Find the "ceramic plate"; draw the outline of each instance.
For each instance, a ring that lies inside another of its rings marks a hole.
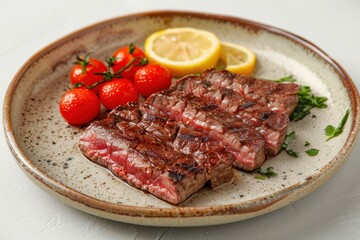
[[[335,173],[344,162],[352,147],[359,129],[359,97],[356,88],[348,75],[341,66],[320,49],[305,39],[280,29],[263,24],[233,17],[187,12],[150,12],[116,18],[93,25],[73,33],[47,46],[28,60],[15,76],[8,89],[4,105],[4,127],[7,140],[14,156],[21,169],[40,187],[73,207],[98,216],[124,222],[146,225],[163,226],[194,226],[219,224],[237,221],[257,216],[278,209],[295,201],[315,190]],[[258,60],[254,76],[269,79],[274,79],[291,74],[302,84],[311,86],[315,94],[328,97],[328,109],[314,109],[311,115],[301,121],[289,124],[289,131],[295,130],[297,136],[290,146],[301,155],[297,158],[290,157],[283,152],[276,157],[268,159],[263,167],[273,167],[278,176],[263,180],[255,178],[256,174],[236,170],[234,183],[215,190],[204,188],[180,206],[170,205],[148,194],[128,186],[105,169],[88,161],[81,155],[77,145],[79,137],[83,129],[67,125],[59,114],[58,107],[59,99],[69,86],[69,72],[76,54],[83,54],[91,51],[94,57],[103,59],[119,47],[131,43],[142,46],[145,38],[153,32],[163,28],[187,26],[213,31],[223,41],[241,44],[253,49],[257,56]],[[347,108],[352,112],[342,134],[328,142],[323,130],[329,123],[337,127]],[[311,146],[321,150],[317,156],[309,157],[305,152],[309,147],[304,146],[305,141],[309,141]]]

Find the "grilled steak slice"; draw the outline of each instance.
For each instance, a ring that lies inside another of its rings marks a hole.
[[[281,84],[274,82],[265,80],[261,80],[242,75],[238,75],[225,70],[218,71],[211,69],[204,72],[203,77],[214,86],[228,88],[242,95],[247,100],[266,106],[271,110],[289,115],[294,111],[298,101],[299,85],[292,83]]]
[[[192,155],[197,162],[207,170],[207,177],[210,181],[211,187],[216,189],[224,184],[233,181],[234,173],[232,168],[232,164],[234,160],[234,156],[227,151],[226,148],[219,146],[218,142],[211,139],[205,135],[188,127],[182,125],[179,130],[175,140],[174,139],[173,145],[174,149],[184,154],[188,155]]]
[[[195,130],[199,131],[213,139],[219,142],[220,145],[227,148],[235,157],[234,166],[247,170],[253,170],[259,167],[265,161],[265,140],[259,132],[253,129],[249,128],[234,116],[222,110],[215,105],[208,104],[204,103],[201,99],[189,94],[184,94],[179,91],[164,91],[164,92],[152,95],[146,101],[147,104],[151,105],[168,114],[172,118],[185,124],[192,126]]]
[[[206,183],[205,169],[196,162],[195,160],[161,144],[148,141],[141,135],[137,134],[136,129],[133,133],[131,128],[127,128],[125,132],[113,127],[109,126],[106,121],[101,122],[94,122],[86,129],[80,140],[79,146],[84,155],[92,161],[106,167],[115,175],[119,177],[131,185],[135,187],[148,192],[160,198],[173,204],[179,204],[201,188]]]
[[[168,146],[181,153],[194,158],[200,166],[203,166],[206,170],[206,179],[209,180],[212,188],[216,188],[232,181],[234,174],[232,167],[232,163],[234,158],[225,148],[218,145],[218,143],[202,133],[194,130],[191,126],[186,126],[178,122],[173,119],[169,119],[167,115],[150,105],[142,104],[140,108],[142,115],[141,119],[138,123],[130,122],[123,118],[119,119],[120,121],[115,125],[124,132],[130,133],[135,132],[142,135],[142,137],[146,137],[149,141],[158,142]],[[126,113],[131,109],[136,112],[140,110],[134,109],[130,106],[122,106],[115,109],[110,113],[108,118],[113,118],[114,115],[119,116],[123,115],[122,110]],[[126,128],[130,128],[134,130],[129,132]]]
[[[285,137],[289,120],[288,116],[285,114],[272,111],[266,106],[250,101],[249,101],[242,96],[231,89],[222,87],[213,87],[211,83],[202,77],[193,75],[180,78],[172,88],[183,92],[192,94],[210,104],[214,104],[226,111],[233,114],[249,128],[254,128],[262,134],[266,142],[266,154],[269,156],[275,156],[281,148],[283,142]]]

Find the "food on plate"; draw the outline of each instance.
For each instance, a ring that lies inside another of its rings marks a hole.
[[[134,80],[135,85],[138,90],[144,97],[148,97],[153,93],[161,91],[169,88],[171,84],[172,78],[170,71],[166,68],[158,64],[149,64],[142,67],[135,73]]]
[[[95,118],[98,114],[100,109],[100,102],[96,94],[92,91],[85,88],[76,88],[67,91],[60,100],[59,107],[60,112],[64,119],[70,124],[79,126],[89,122]]]
[[[147,60],[145,55],[142,50],[133,44],[128,45],[130,46],[125,46],[118,49],[114,52],[112,56],[106,59],[106,61],[112,70],[114,75],[118,78],[127,78],[125,79],[133,80],[135,74],[138,69],[147,64]]]
[[[273,82],[264,84],[260,86],[260,82],[265,81],[238,75],[227,71],[210,69],[206,71],[200,76],[186,76],[180,79],[167,90],[150,95],[145,102],[140,104],[132,103],[118,107],[111,111],[106,119],[92,123],[81,136],[79,146],[84,155],[91,160],[110,169],[114,174],[130,184],[173,204],[179,204],[197,191],[209,180],[212,187],[218,187],[231,181],[233,177],[232,166],[250,171],[260,167],[271,152],[267,150],[265,135],[258,131],[266,125],[271,130],[273,135],[284,137],[284,131],[287,127],[289,110],[293,109],[297,102],[293,99],[299,86],[290,82],[287,87]],[[252,114],[256,118],[255,123],[246,121],[247,114]],[[207,86],[208,92],[194,93],[205,90],[201,85]],[[217,84],[220,77],[225,86]],[[227,86],[237,85],[237,89],[231,89]],[[194,84],[189,84],[189,78],[193,80]],[[238,101],[231,100],[234,95]],[[233,114],[233,108],[237,114]],[[274,99],[275,96],[281,100]],[[242,111],[247,112],[242,115]]]
[[[293,83],[292,76],[273,81],[258,79],[250,77],[256,66],[256,57],[252,50],[240,45],[220,41],[217,36],[210,32],[198,29],[185,28],[171,28],[154,33],[146,39],[144,52],[133,44],[118,48],[111,57],[106,58],[107,69],[99,68],[99,72],[91,72],[96,78],[84,81],[77,80],[73,90],[91,92],[96,111],[89,113],[86,119],[83,115],[78,122],[69,119],[68,115],[62,113],[67,122],[74,125],[81,125],[94,119],[99,112],[100,103],[109,111],[106,118],[91,123],[80,137],[79,148],[88,159],[107,168],[115,175],[135,187],[148,192],[172,204],[179,204],[201,189],[208,181],[213,189],[232,182],[234,176],[233,167],[247,171],[256,171],[258,180],[277,176],[272,167],[262,170],[261,166],[267,158],[278,154],[282,149],[292,156],[297,157],[298,153],[287,147],[294,138],[295,132],[287,134],[289,119],[297,114],[296,120],[302,119],[314,107],[326,107],[326,98],[313,95],[310,88]],[[77,65],[85,72],[93,60],[87,54],[84,59],[78,57]],[[319,152],[310,149],[307,153],[312,157]],[[215,70],[214,66],[224,64],[224,70]],[[172,84],[172,77],[181,77]],[[88,89],[95,89],[99,97]],[[138,102],[140,94],[146,98]],[[65,105],[62,100],[59,106]]]
[[[184,27],[177,28],[170,28],[153,33],[145,40],[145,53],[150,62],[160,64],[168,68],[174,76],[180,77],[189,74],[200,73],[209,68],[215,66],[218,61],[220,54],[221,46],[219,38],[214,33],[207,31],[194,28]]]
[[[105,64],[99,60],[94,58],[90,58],[90,54],[88,54],[84,57],[77,56],[72,69],[71,68],[70,77],[71,83],[74,85],[78,84],[79,85],[91,86],[94,84],[103,80],[103,76],[100,74],[107,72],[107,68]],[[91,88],[93,89],[91,90],[98,94],[99,88],[99,87]]]
[[[226,65],[225,69],[234,73],[247,75],[249,76],[253,73],[256,63],[256,56],[253,51],[248,48],[241,45],[225,42],[221,42],[221,49],[220,58],[225,64]]]
[[[138,102],[139,94],[133,82],[129,80],[124,78],[125,79],[115,79],[101,84],[99,92],[100,101],[106,109],[111,110],[119,105],[124,105],[130,102]]]

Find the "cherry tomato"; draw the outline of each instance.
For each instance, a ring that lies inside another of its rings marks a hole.
[[[137,102],[138,100],[139,95],[137,90],[133,82],[127,79],[116,79],[109,81],[102,84],[99,93],[100,101],[108,110],[112,110],[114,108],[119,105],[124,105],[128,103],[129,102]]]
[[[112,61],[110,64],[113,71],[115,75],[119,71],[124,68],[127,64],[131,64],[127,68],[120,73],[121,77],[131,80],[133,80],[135,74],[138,69],[142,67],[143,61],[142,63],[142,59],[146,59],[146,57],[142,50],[132,44],[128,46],[122,47],[115,51],[113,55]]]
[[[107,68],[105,64],[99,60],[94,58],[90,58],[88,53],[85,58],[83,58],[77,57],[77,62],[76,60],[75,64],[71,70],[70,75],[71,83],[74,84],[78,83],[82,83],[88,86],[92,85],[103,80],[105,78],[101,75],[95,73],[102,73],[107,72]],[[99,86],[96,87],[91,90],[95,92],[96,93],[100,92],[99,91]]]
[[[85,88],[75,88],[66,92],[62,97],[60,101],[60,105],[59,106],[60,112],[63,117],[69,124],[79,126],[87,123],[94,119],[98,114],[100,110],[100,103],[99,99],[96,94],[92,91]]]
[[[143,96],[147,97],[151,95],[153,93],[158,92],[162,90],[164,90],[170,87],[172,78],[171,75],[170,71],[165,67],[158,64],[149,64],[145,66],[144,66],[137,71],[134,77],[134,83],[138,90]]]

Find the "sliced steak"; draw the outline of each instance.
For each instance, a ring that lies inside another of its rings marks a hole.
[[[266,142],[266,154],[269,156],[275,156],[281,148],[283,142],[285,137],[289,120],[288,116],[283,113],[274,112],[266,106],[245,99],[242,95],[237,93],[231,89],[222,87],[215,87],[203,77],[191,75],[192,76],[187,76],[180,79],[171,87],[173,89],[192,94],[209,104],[214,104],[226,111],[233,114],[248,127],[258,130],[263,136]]]
[[[200,99],[190,94],[185,94],[180,91],[164,91],[164,92],[152,95],[146,101],[147,104],[151,105],[168,114],[170,118],[174,119],[188,125],[192,126],[195,130],[199,131],[213,139],[219,142],[220,145],[227,148],[235,157],[234,166],[247,170],[253,170],[261,166],[265,159],[265,141],[261,134],[257,131],[248,127],[234,116],[222,110],[215,105],[211,104],[207,104]]]
[[[213,69],[211,69],[204,72],[203,78],[210,82],[214,86],[229,88],[243,96],[247,100],[266,106],[271,110],[289,115],[293,112],[298,102],[299,85],[292,83],[280,84],[272,81],[256,79],[248,76],[235,74],[225,70],[218,71]]]
[[[179,204],[201,188],[205,184],[206,180],[205,169],[197,163],[194,159],[189,157],[161,144],[148,141],[136,132],[132,132],[129,128],[124,132],[116,128],[110,126],[103,122],[94,122],[86,129],[80,140],[79,146],[84,155],[92,161],[106,167],[115,175],[135,187],[148,192],[160,198],[173,204]]]
[[[209,180],[213,189],[231,181],[234,175],[232,166],[250,171],[260,167],[265,160],[266,156],[265,152],[269,155],[275,155],[281,147],[285,135],[288,122],[288,116],[294,109],[297,103],[299,87],[295,84],[281,84],[234,74],[227,71],[216,71],[212,69],[207,71],[201,77],[193,76],[184,78],[169,90],[156,94],[151,95],[140,107],[136,104],[132,103],[116,108],[108,114],[108,118],[91,123],[80,139],[79,147],[85,156],[92,161],[108,168],[112,173],[125,181],[130,185],[150,193],[172,204],[179,204],[196,192]]]
[[[223,147],[218,145],[218,143],[202,133],[194,130],[191,126],[186,126],[168,117],[168,115],[150,105],[142,104],[140,108],[142,116],[140,121],[134,123],[123,118],[119,118],[116,120],[122,120],[115,125],[124,132],[129,132],[127,133],[135,132],[142,135],[151,141],[158,142],[168,146],[181,153],[194,158],[198,163],[206,169],[206,179],[209,180],[212,188],[217,188],[224,184],[231,182],[234,176],[232,165],[234,157]],[[118,107],[109,114],[109,118],[115,119],[113,116],[119,116],[123,115],[122,111],[128,113],[130,108],[135,112],[140,111],[129,106],[124,106],[122,107]],[[125,128],[132,128],[130,132]]]
[[[174,149],[184,154],[193,156],[196,161],[207,170],[207,175],[210,182],[212,188],[217,188],[227,183],[232,182],[234,177],[234,173],[232,168],[232,164],[234,160],[234,156],[226,150],[226,148],[219,146],[218,142],[211,139],[207,136],[197,131],[195,131],[191,128],[182,125],[179,130],[177,135],[173,143]]]

